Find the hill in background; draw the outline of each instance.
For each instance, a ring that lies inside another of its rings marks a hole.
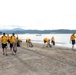
[[[20,34],[28,33],[31,34],[52,34],[57,33],[55,34],[60,33],[66,33],[64,34],[72,33],[76,33],[76,30],[63,29],[53,30],[27,30],[20,28],[15,28],[11,30],[3,30],[5,29],[1,30],[0,31],[2,34],[3,32],[9,34],[13,33]]]

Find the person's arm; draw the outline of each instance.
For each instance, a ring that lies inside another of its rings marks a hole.
[[[0,37],[0,41],[2,44],[2,37]]]

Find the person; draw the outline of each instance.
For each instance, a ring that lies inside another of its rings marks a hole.
[[[51,42],[54,46],[55,44],[55,40],[54,35],[51,39]]]
[[[2,45],[3,55],[7,55],[5,56],[9,55],[7,53],[7,40],[8,40],[6,35],[5,34],[4,32],[3,35],[1,37],[1,43]]]
[[[50,39],[48,39],[47,42],[47,46],[45,47],[52,47],[52,45],[50,43]]]
[[[46,38],[43,39],[44,43],[43,47],[49,47],[47,46],[52,47],[50,43],[50,39]]]
[[[18,39],[17,43],[17,47],[21,47],[21,43],[22,41],[17,35],[17,41]]]
[[[43,39],[44,43],[43,47],[47,46],[47,42],[48,38],[45,38]]]
[[[33,47],[33,45],[30,38],[26,38],[26,43],[28,48],[29,45],[29,47]]]
[[[72,43],[72,48],[74,51],[75,39],[76,37],[74,32],[70,37],[70,39]]]
[[[10,37],[8,33],[7,35],[7,44],[8,50],[10,47]]]
[[[12,36],[10,38],[10,49],[12,52],[13,53],[14,53],[13,46],[14,45],[15,47],[14,42],[15,44],[17,37],[16,39],[15,33],[12,33]]]
[[[8,33],[7,38],[7,42],[10,43],[10,37]]]

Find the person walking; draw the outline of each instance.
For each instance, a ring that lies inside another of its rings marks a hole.
[[[6,35],[5,34],[4,32],[3,35],[1,37],[1,43],[2,45],[3,55],[7,55],[5,56],[9,55],[7,53],[7,40],[8,40]]]
[[[72,48],[74,51],[75,39],[76,37],[74,32],[70,37],[70,39],[72,43]]]
[[[15,33],[12,33],[12,36],[10,38],[10,49],[12,52],[13,54],[14,52],[13,48],[14,50],[14,46],[16,50],[16,48],[14,44],[15,42],[16,44],[16,38]]]

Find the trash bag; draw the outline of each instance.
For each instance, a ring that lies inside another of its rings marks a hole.
[[[17,43],[17,47],[20,47],[20,43],[18,41]]]

